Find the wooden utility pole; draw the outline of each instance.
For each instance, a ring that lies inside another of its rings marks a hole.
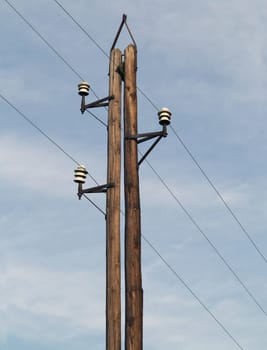
[[[88,193],[107,193],[106,202],[106,350],[121,350],[121,276],[120,241],[120,193],[121,171],[121,90],[122,78],[124,82],[124,181],[125,203],[125,350],[143,350],[143,298],[141,260],[141,222],[138,168],[162,138],[167,136],[167,127],[170,123],[171,113],[166,107],[158,112],[159,122],[163,130],[156,132],[149,132],[138,134],[137,121],[137,87],[136,82],[137,60],[137,50],[134,38],[126,22],[127,17],[124,13],[123,18],[110,51],[109,74],[109,96],[87,104],[85,102],[85,98],[89,93],[90,85],[85,81],[78,84],[78,92],[81,97],[81,112],[84,113],[88,108],[104,107],[109,106],[108,113],[108,140],[107,183],[86,189],[82,188],[88,173],[84,166],[78,166],[74,173],[74,180],[78,185],[78,199]],[[122,62],[122,54],[120,50],[114,48],[124,26],[126,26],[133,43],[124,50],[124,62]],[[138,143],[155,139],[155,141],[138,162]]]
[[[137,135],[137,88],[136,84],[137,56],[136,47],[130,44],[124,51],[125,62],[124,60],[124,170],[125,192],[125,287],[126,291],[125,310],[126,314],[125,325],[125,350],[142,350],[143,346],[143,295],[141,271],[141,231],[140,208],[139,182],[138,167],[138,159],[137,140],[130,137]]]
[[[110,55],[109,82],[109,95],[113,97],[109,103],[108,118],[108,160],[107,183],[113,185],[107,190],[106,213],[106,350],[120,350],[121,346],[121,279],[120,256],[120,193],[121,171],[121,77],[118,72],[118,68],[121,64],[122,57],[120,49],[112,49]]]

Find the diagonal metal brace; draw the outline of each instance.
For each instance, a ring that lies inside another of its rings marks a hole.
[[[151,152],[158,143],[163,137],[167,137],[168,133],[167,132],[167,128],[165,124],[164,123],[162,131],[157,132],[143,133],[135,135],[130,136],[126,136],[126,139],[132,139],[137,141],[137,144],[144,142],[145,142],[154,138],[157,138],[147,151],[138,162],[138,166],[140,166],[140,165]]]
[[[147,151],[142,157],[139,161],[138,164],[139,167],[141,164],[145,159],[151,152],[161,139],[161,138],[165,136],[161,135],[160,135],[150,147]]]

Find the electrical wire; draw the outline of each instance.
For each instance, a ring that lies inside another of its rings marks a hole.
[[[177,272],[168,262],[162,255],[159,251],[155,246],[151,244],[149,240],[142,234],[143,239],[162,261],[167,267],[182,284],[199,303],[209,314],[213,319],[220,327],[233,341],[239,348],[240,349],[244,350],[244,349],[232,334],[226,328],[211,311],[199,297],[189,286],[184,280]]]
[[[240,221],[237,216],[223,197],[213,182],[204,170],[202,166],[201,166],[199,162],[179,135],[172,125],[170,125],[170,128],[174,134],[176,138],[183,147],[191,159],[200,171],[209,184],[212,188],[234,220],[238,225],[247,238],[260,256],[264,261],[266,263],[267,263],[267,259],[256,243]],[[141,93],[153,107],[157,112],[159,109],[147,95],[140,89],[138,89]]]
[[[72,72],[82,80],[84,80],[80,73],[72,67],[73,66],[69,64],[67,60],[65,60],[63,56],[52,46],[38,30],[21,14],[8,0],[4,0],[19,17],[30,27],[32,31],[34,31],[37,36],[56,54],[64,63]]]
[[[256,243],[233,211],[227,203],[217,188],[206,173],[188,147],[181,138],[172,126],[170,126],[177,139],[181,144],[189,156],[195,164],[198,167],[202,174],[208,182],[215,192],[225,207],[236,222],[249,241],[264,261],[267,264],[267,259]],[[105,50],[101,46],[80,24],[70,13],[65,7],[56,0],[54,1],[65,13],[80,29],[101,51],[108,59],[109,57]],[[157,112],[159,109],[155,103],[148,96],[141,88],[137,87],[138,90],[144,97],[152,106]]]
[[[154,252],[175,277],[189,292],[198,302],[208,313],[221,329],[230,337],[239,348],[240,349],[245,350],[237,340],[230,332],[218,319],[205,303],[201,300],[197,293],[193,291],[193,290],[178,273],[171,265],[163,256],[160,252],[142,232],[141,234],[142,239],[146,242],[146,243]],[[122,215],[125,216],[125,213],[121,212]]]
[[[94,114],[90,111],[89,110],[85,110],[99,122],[107,128],[109,126]]]
[[[64,6],[56,0],[54,0],[55,2],[65,13],[79,28],[97,47],[109,60],[109,56],[105,51],[92,36],[88,33],[70,13],[71,12],[68,12]]]
[[[61,146],[45,132],[39,127],[27,116],[19,109],[4,96],[0,93],[0,96],[2,99],[4,101],[13,109],[28,123],[51,143],[60,151],[73,162],[77,165],[81,164],[73,157]],[[84,194],[83,195],[84,197],[103,214],[106,215],[104,211],[98,206],[89,198]],[[95,178],[88,172],[88,176],[93,180],[96,185],[100,185],[99,184]]]
[[[145,161],[150,168],[169,193],[170,194],[192,223],[205,239],[218,256],[227,268],[240,284],[248,295],[263,313],[266,317],[267,315],[267,314],[265,310],[262,305],[258,302],[256,298],[253,294],[244,283],[238,275],[217,248],[212,242],[204,231],[185,207],[183,204],[174,193],[167,184],[164,180],[151,164],[147,159]]]
[[[146,243],[150,246],[168,268],[184,286],[197,300],[216,322],[221,328],[234,342],[241,350],[245,350],[225,327],[201,300],[197,295],[188,285],[178,274],[166,260],[146,237],[142,233],[142,237]],[[28,117],[23,113],[16,107],[6,98],[0,93],[0,97],[11,107],[25,120],[40,133],[46,138],[55,146],[66,156],[79,166],[80,163],[73,158],[69,153],[64,150],[64,148],[57,143],[41,129]],[[106,213],[90,199],[87,195],[84,194],[82,195],[106,217]],[[88,173],[89,176],[98,184],[96,180]]]
[[[210,240],[203,230],[200,227],[196,221],[178,198],[174,194],[170,189],[166,183],[147,160],[145,161],[157,176],[167,190],[175,200],[185,213],[189,219],[202,235],[213,249],[229,270],[234,276],[241,285],[246,292],[264,314],[267,317],[267,313],[251,292],[249,290],[237,274],[215,246]],[[9,1],[5,0],[11,7],[23,20],[54,53],[79,77],[83,80],[81,75],[67,62],[63,56],[59,54],[57,50],[43,37],[37,29],[33,27],[31,23],[20,13],[18,11],[14,6],[10,5]],[[182,143],[183,145],[203,174],[206,177],[210,184],[212,184],[211,182],[194,157],[183,141]],[[152,104],[154,108],[158,110],[157,106],[155,105],[141,89],[138,89],[148,101]],[[86,36],[96,44],[98,48],[101,47],[89,34],[84,28],[82,31],[88,35]],[[64,12],[73,20],[76,25],[78,25],[78,23],[69,12],[65,9]],[[87,111],[92,115],[100,122],[107,127],[107,125],[96,117],[92,112]],[[63,10],[64,8],[57,0],[54,0]],[[178,140],[182,141],[179,137],[177,133],[175,133],[178,138]],[[216,194],[220,195],[218,191],[216,190]],[[97,183],[95,179],[93,178],[94,182]],[[82,28],[79,24],[80,30]],[[212,188],[216,189],[215,186]],[[100,50],[103,52],[105,50]],[[173,128],[171,129],[175,132]]]
[[[158,256],[167,267],[184,286],[191,294],[200,304],[210,315],[220,327],[234,342],[241,350],[245,350],[240,344],[226,328],[217,318],[210,310],[205,304],[198,296],[189,286],[178,274],[174,269],[147,238],[142,234],[143,239]],[[63,147],[56,142],[41,129],[28,117],[23,113],[16,107],[5,97],[0,93],[0,97],[11,107],[25,120],[55,146],[66,156],[79,166],[80,163],[73,158],[69,153],[65,151]],[[84,197],[97,209],[106,217],[106,213],[90,199],[87,195],[83,194],[83,198]],[[96,184],[98,184],[96,180],[88,173],[89,176],[94,180]],[[123,216],[125,214],[122,212]]]
[[[81,76],[74,70],[62,56],[58,54],[58,53],[43,37],[15,8],[6,0],[5,1],[34,31],[48,46],[60,59],[77,75],[83,80]],[[70,158],[68,154],[62,148],[62,147],[55,143],[51,138],[32,122],[22,113],[5,98],[1,95],[2,98],[13,108],[26,120],[47,138],[62,151]],[[227,333],[240,349],[243,349],[239,343],[233,337],[218,320],[215,319],[216,321],[224,330]],[[145,240],[150,243],[149,244],[154,251],[160,256],[158,252],[154,246],[146,239]],[[141,89],[138,90],[148,99],[150,103],[153,103],[145,94]],[[210,314],[214,319],[214,315],[210,312],[208,310],[203,304],[201,304]],[[171,267],[166,261],[166,260],[161,257],[161,258],[169,268]],[[192,295],[197,298],[197,300],[201,302],[194,293],[191,292]],[[96,206],[103,214],[105,214],[100,208]],[[92,203],[90,199],[85,196],[91,203],[95,205],[96,204]],[[71,159],[75,161],[76,164],[80,164],[77,162],[71,157]],[[186,287],[187,285],[180,280]],[[171,268],[172,272],[175,270]],[[152,106],[156,107],[154,104]],[[58,3],[56,0],[55,1]]]
[[[81,80],[83,81],[85,80],[79,72],[61,55],[48,41],[21,13],[7,0],[4,0],[17,15],[28,25],[31,29],[46,45],[73,73]],[[106,126],[107,126],[104,122],[91,112],[87,111],[88,113],[100,122]],[[97,99],[99,98],[94,89],[90,87],[90,89],[94,95]]]
[[[233,269],[210,240],[191,215],[178,198],[174,194],[152,166],[147,160],[146,162],[149,166],[154,172],[171,195],[179,205],[193,224],[207,241],[227,267],[239,282],[244,289],[264,314],[267,316],[266,312],[250,291],[248,289]],[[64,58],[40,33],[14,6],[10,4],[8,0],[5,0],[11,7],[25,22],[45,43],[73,72],[83,80],[82,77]],[[88,37],[91,40],[96,44],[98,48],[102,47],[92,37],[74,18],[57,0],[54,0],[60,7]],[[198,163],[190,151],[178,135],[172,127],[178,139],[182,143],[186,150],[199,168],[203,174],[212,186],[220,197],[222,200],[222,197]],[[140,88],[139,90],[147,100],[151,103],[154,108],[158,110],[157,106],[148,97]],[[99,119],[91,112],[87,111],[92,115],[100,122],[107,127],[107,125]],[[100,50],[104,53],[106,52],[103,49]],[[107,57],[109,55],[105,54]]]
[[[4,96],[0,93],[0,97],[26,121],[40,133],[47,139],[57,148],[63,153],[77,165],[80,165],[80,163],[75,159],[56,142],[46,133],[39,127],[28,117]],[[92,176],[93,181],[95,181],[95,180]]]
[[[97,209],[106,217],[106,213],[97,205],[90,199],[87,195],[83,194],[83,198],[84,197]]]
[[[267,264],[267,260],[265,256],[259,248],[248,232],[237,217],[236,215],[227,203],[217,188],[211,180],[210,178],[200,165],[196,158],[192,153],[178,134],[175,129],[171,126],[171,130],[172,130],[177,139],[186,151],[195,164],[198,168],[207,181],[213,189],[225,207],[234,219],[239,226],[250,242],[254,247],[258,253]]]

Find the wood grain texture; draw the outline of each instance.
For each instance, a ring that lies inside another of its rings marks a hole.
[[[143,346],[143,296],[141,270],[141,231],[140,208],[139,182],[138,167],[138,153],[136,140],[127,138],[127,136],[132,136],[137,134],[137,98],[136,75],[136,63],[137,59],[135,46],[129,45],[124,52],[125,57],[124,72],[124,131],[125,135],[124,140],[124,164],[125,168],[124,172],[125,190],[125,286],[126,292],[125,307],[126,311],[125,330],[125,350],[142,350]]]
[[[109,188],[107,192],[106,207],[106,350],[120,350],[121,346],[121,272],[120,249],[120,194],[121,172],[121,77],[117,71],[122,59],[121,51],[118,49],[112,49],[110,58],[109,95],[115,97],[109,102],[108,119],[108,158],[107,183],[114,183],[114,187]]]

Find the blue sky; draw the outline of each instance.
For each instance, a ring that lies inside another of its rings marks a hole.
[[[266,220],[267,201],[266,158],[267,143],[266,124],[267,100],[267,4],[265,0],[197,1],[190,0],[142,1],[76,1],[62,0],[61,3],[101,46],[108,53],[124,12],[128,15],[128,22],[138,46],[138,85],[159,108],[166,106],[173,112],[172,127],[192,153],[263,254],[267,257]],[[0,186],[1,190],[0,233],[1,304],[0,309],[0,350],[104,349],[105,344],[105,219],[87,200],[77,201],[73,172],[76,164],[39,133],[0,97],[1,124],[0,137]],[[140,181],[142,216],[142,232],[198,297],[244,349],[267,349],[266,316],[249,296],[200,232],[202,230],[264,310],[267,310],[266,264],[242,231],[176,137],[171,129],[168,137],[161,142],[149,157],[149,161],[176,197],[199,226],[199,231],[156,175],[145,162],[140,169]],[[1,49],[0,64],[0,93],[61,146],[78,162],[85,165],[100,184],[106,182],[106,128],[89,115],[81,115],[77,84],[81,81],[41,40],[3,0],[0,6]],[[144,300],[144,347],[148,350],[238,349],[237,345],[222,329],[148,245],[144,240],[142,248]],[[9,1],[92,87],[100,97],[108,95],[108,60],[92,41],[85,36],[54,1]],[[157,111],[140,93],[138,98],[139,132],[158,130]],[[117,46],[123,49],[131,41],[124,31]],[[95,202],[104,209],[104,196],[94,195]],[[106,110],[96,110],[97,116],[106,122]],[[94,184],[88,179],[88,187]]]

